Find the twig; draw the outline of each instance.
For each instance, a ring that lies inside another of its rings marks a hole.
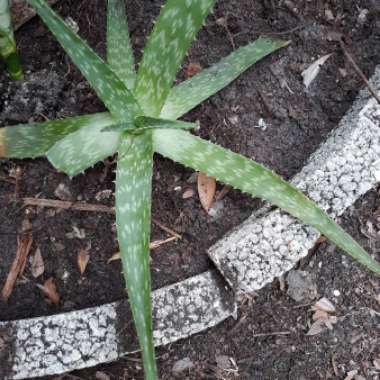
[[[312,303],[302,304],[294,306],[291,308],[295,309],[307,307],[309,307],[315,304],[313,301]]]
[[[27,198],[21,198],[25,206],[32,206],[45,207],[67,209],[75,210],[80,211],[97,212],[101,212],[114,214],[115,212],[114,208],[105,205],[95,204],[90,204],[82,202],[76,202],[56,200],[51,199],[33,198],[25,197]]]
[[[21,199],[25,206],[35,206],[42,207],[59,208],[67,210],[71,210],[93,212],[102,212],[106,213],[115,214],[115,210],[114,207],[98,204],[90,204],[82,202],[76,202],[56,200],[51,199],[35,198],[26,197]],[[175,231],[164,225],[152,217],[152,222],[158,226],[159,228],[173,236],[178,239],[182,239],[182,236]]]
[[[177,238],[178,239],[182,239],[182,236],[175,231],[164,225],[158,221],[154,218],[152,218],[153,223],[155,224],[164,231]]]
[[[163,240],[157,240],[150,243],[150,249],[153,250],[154,250],[160,247],[161,246],[178,239],[178,237],[176,236],[172,236],[168,238]]]
[[[18,244],[15,258],[12,264],[9,272],[4,286],[2,290],[1,295],[3,301],[7,301],[12,293],[15,284],[18,277],[23,273],[28,255],[33,241],[32,235],[30,234],[20,236],[18,239]]]
[[[7,178],[1,175],[0,176],[0,180],[8,183],[15,184],[15,180]]]
[[[340,45],[346,57],[356,72],[365,84],[371,94],[376,100],[380,105],[380,97],[379,95],[373,87],[363,72],[356,63],[352,56],[351,55],[348,51],[343,41],[341,39],[340,41]]]
[[[264,333],[253,334],[252,337],[264,337],[271,336],[284,335],[288,335],[292,333],[289,331],[279,331],[281,332]]]

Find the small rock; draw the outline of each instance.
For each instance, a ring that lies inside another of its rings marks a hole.
[[[187,199],[193,197],[194,193],[195,193],[193,189],[188,189],[182,194],[182,198],[185,199]]]
[[[215,359],[216,359],[216,361],[218,368],[225,370],[227,370],[231,368],[231,362],[229,357],[225,355],[217,355]]]
[[[187,357],[184,358],[175,362],[172,369],[173,374],[178,374],[186,370],[190,370],[191,369],[195,366],[191,359]]]
[[[66,184],[62,183],[60,183],[57,187],[54,192],[54,194],[57,198],[61,200],[68,201],[72,199],[72,195],[70,190],[68,186]]]
[[[333,292],[333,294],[335,297],[339,297],[341,294],[342,293],[338,290],[336,288]]]
[[[358,17],[358,22],[360,25],[364,25],[366,22],[368,17],[369,11],[368,9],[362,9],[359,14]]]
[[[306,301],[310,301],[316,298],[318,294],[314,276],[308,272],[298,270],[294,270],[290,271],[287,277],[288,289],[287,293],[291,298],[297,302]]]

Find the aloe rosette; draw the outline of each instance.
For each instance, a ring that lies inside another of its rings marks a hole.
[[[5,63],[7,67],[9,73],[12,79],[17,80],[22,78],[23,74],[22,69],[20,63],[19,56],[17,52],[16,44],[11,24],[10,9],[9,4],[9,0],[0,0],[0,57]]]
[[[107,64],[42,0],[28,0],[43,20],[104,103],[109,112],[27,125],[0,128],[0,156],[22,158],[46,156],[55,167],[71,176],[77,175],[110,155],[118,154],[116,177],[116,222],[124,275],[142,353],[146,378],[152,380],[157,378],[152,331],[150,274],[149,267],[149,246],[151,215],[151,193],[153,158],[155,152],[196,170],[200,170],[222,182],[276,205],[315,228],[365,266],[380,274],[380,265],[353,240],[350,236],[313,202],[298,190],[268,169],[250,159],[195,136],[186,130],[196,125],[176,120],[226,86],[254,63],[288,44],[287,42],[266,38],[261,38],[233,52],[218,63],[173,87],[176,75],[190,45],[214,5],[214,0],[167,0],[149,38],[137,71],[129,37],[124,0],[108,0],[107,47]]]

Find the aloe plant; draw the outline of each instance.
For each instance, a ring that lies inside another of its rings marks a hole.
[[[17,52],[16,44],[11,24],[10,10],[9,5],[9,0],[0,0],[0,57],[5,63],[8,69],[8,71],[12,79],[17,80],[22,78],[23,74],[22,69],[20,63],[19,56]]]
[[[142,353],[146,378],[152,380],[157,378],[152,331],[149,259],[149,246],[151,215],[151,191],[153,156],[155,152],[215,178],[240,190],[273,203],[308,224],[313,226],[366,267],[380,275],[380,266],[340,227],[313,202],[298,190],[268,169],[252,160],[195,136],[186,130],[196,125],[176,120],[227,85],[257,61],[289,44],[283,41],[261,38],[235,51],[218,63],[174,87],[173,82],[187,50],[214,4],[215,0],[167,0],[149,38],[137,71],[129,38],[124,0],[108,0],[107,64],[42,0],[28,0],[43,20],[104,103],[109,112],[40,123],[0,128],[0,156],[19,158],[46,156],[55,167],[73,177],[110,155],[118,154],[116,177],[116,222],[124,275]]]

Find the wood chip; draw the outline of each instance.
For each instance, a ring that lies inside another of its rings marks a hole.
[[[216,182],[215,178],[207,176],[207,175],[201,172],[199,172],[197,177],[198,191],[199,196],[202,207],[204,208],[207,213],[212,206],[214,202],[214,198],[216,190]]]
[[[89,252],[91,248],[91,244],[90,244],[84,249],[80,249],[80,250],[77,257],[77,262],[80,273],[83,275],[87,267],[88,263],[90,259],[90,254]]]
[[[198,63],[190,63],[186,68],[186,77],[189,78],[199,73],[202,69],[201,65]]]
[[[38,248],[37,248],[33,256],[31,268],[32,277],[37,278],[43,274],[45,269],[43,258],[41,252],[42,251]]]
[[[2,290],[1,296],[3,301],[7,301],[12,293],[15,284],[18,277],[22,275],[25,267],[28,255],[30,251],[33,239],[31,234],[27,234],[18,237],[18,244],[15,258],[12,264],[11,268],[9,272],[4,286]]]
[[[53,277],[51,277],[45,281],[43,286],[39,284],[37,284],[37,288],[38,286],[44,294],[53,304],[58,305],[60,301],[60,297],[57,291],[57,288]]]

